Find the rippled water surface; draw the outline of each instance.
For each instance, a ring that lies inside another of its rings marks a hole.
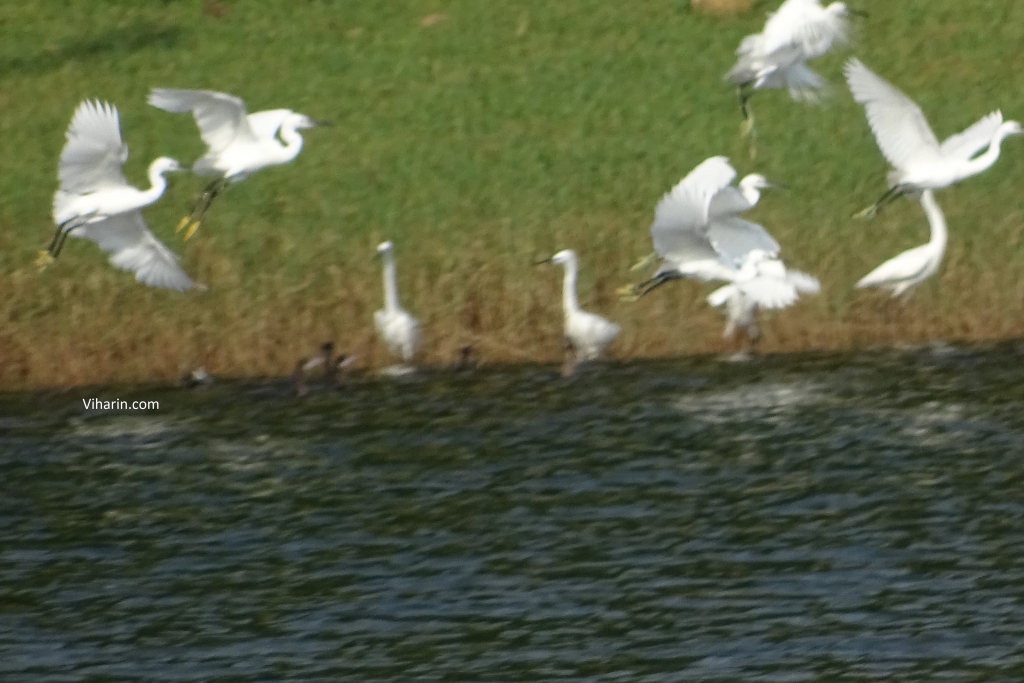
[[[298,403],[284,384],[225,384],[202,390],[91,390],[45,395],[0,396],[0,681],[701,681],[1020,680],[1024,675],[1024,354],[1016,347],[970,350],[943,347],[831,357],[773,357],[735,363],[711,359],[609,366],[564,381],[552,368],[500,369],[385,380],[357,380],[340,392],[321,390]],[[84,411],[81,398],[159,399],[159,411]]]

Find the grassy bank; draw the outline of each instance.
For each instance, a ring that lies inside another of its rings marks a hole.
[[[690,12],[684,0],[644,0],[624,5],[601,0],[344,2],[273,0],[245,2],[43,0],[0,7],[0,122],[6,145],[0,166],[0,388],[171,378],[199,364],[218,374],[280,374],[326,338],[372,365],[389,361],[372,333],[372,313],[382,301],[374,245],[386,237],[396,241],[402,301],[424,324],[426,362],[449,362],[459,346],[472,342],[487,361],[552,360],[560,355],[560,270],[532,267],[532,260],[572,246],[582,258],[581,301],[624,325],[614,354],[625,357],[705,352],[721,348],[721,316],[702,303],[709,287],[681,282],[632,305],[616,301],[615,290],[629,280],[628,266],[650,249],[648,229],[658,198],[703,158],[728,154],[742,173],[758,170],[789,188],[766,198],[753,216],[779,238],[788,264],[821,277],[824,293],[765,319],[765,350],[837,348],[938,338],[977,340],[1024,335],[1024,197],[1024,141],[1012,138],[992,171],[939,194],[952,234],[943,270],[902,306],[851,286],[877,263],[927,239],[927,224],[918,205],[905,201],[867,225],[848,218],[884,190],[885,165],[860,110],[841,84],[842,53],[815,62],[835,86],[835,96],[823,107],[799,107],[777,92],[754,99],[760,134],[758,162],[750,163],[739,141],[735,96],[722,80],[741,36],[760,28],[768,2],[739,18],[717,19]],[[203,150],[191,118],[150,109],[144,99],[152,86],[216,89],[239,94],[255,109],[287,106],[335,125],[308,132],[306,148],[293,164],[257,174],[218,199],[197,237],[183,246],[172,229],[204,182],[195,175],[175,175],[166,197],[145,213],[156,234],[182,255],[185,268],[210,289],[184,296],[146,288],[110,266],[94,244],[71,240],[57,263],[40,276],[30,264],[53,232],[49,210],[64,131],[79,100],[96,96],[117,103],[132,155],[125,173],[141,186],[149,160],[164,153],[190,163]],[[851,52],[919,101],[940,137],[956,132],[998,106],[1010,118],[1024,118],[1024,4],[1012,0],[861,2],[870,13]]]

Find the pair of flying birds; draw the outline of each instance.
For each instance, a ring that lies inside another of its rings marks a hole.
[[[67,236],[91,239],[109,254],[112,265],[134,273],[139,283],[181,291],[197,286],[178,264],[178,257],[154,236],[143,219],[141,209],[157,201],[168,186],[164,174],[184,169],[176,160],[160,156],[149,165],[150,188],[143,191],[128,184],[121,170],[129,153],[121,135],[118,108],[106,102],[84,101],[78,106],[67,132],[59,169],[60,187],[54,197],[53,214],[57,229],[48,250],[40,254],[39,266],[43,267],[58,255]],[[152,106],[174,113],[192,112],[208,150],[193,166],[194,172],[215,177],[177,228],[189,227],[186,239],[197,229],[212,200],[229,184],[234,183],[265,167],[287,163],[300,153],[304,140],[298,131],[318,125],[311,118],[284,108],[249,114],[242,99],[219,92],[156,88],[147,99]]]

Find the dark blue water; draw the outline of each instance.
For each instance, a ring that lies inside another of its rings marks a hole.
[[[771,357],[736,364],[709,359],[603,367],[565,381],[554,368],[499,369],[392,380],[356,379],[342,391],[320,390],[297,402],[284,383],[227,384],[201,390],[99,390],[0,398],[0,681],[853,681],[1020,680],[1024,674],[1024,357],[1015,345],[975,350],[939,347],[835,357]],[[81,397],[160,400],[159,411],[83,410]]]

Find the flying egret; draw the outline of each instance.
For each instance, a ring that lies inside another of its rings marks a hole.
[[[894,168],[888,178],[890,189],[874,204],[855,216],[870,218],[877,214],[878,210],[901,195],[927,189],[938,190],[985,171],[999,159],[1002,140],[1024,131],[1018,121],[1004,121],[1000,111],[992,112],[962,132],[939,143],[920,108],[907,96],[854,58],[845,67],[846,78],[855,100],[864,106],[871,129],[883,154]]]
[[[772,186],[762,175],[746,176],[738,188],[731,185],[736,173],[726,157],[718,156],[707,159],[695,168],[664,196],[657,206],[651,230],[656,254],[664,260],[652,278],[623,292],[627,297],[636,298],[670,280],[685,277],[703,280],[732,280],[739,265],[751,249],[759,249],[770,254],[779,254],[781,247],[762,226],[739,218],[737,214],[755,205],[760,195],[759,189]]]
[[[883,263],[865,276],[856,284],[856,288],[879,287],[891,289],[893,297],[898,297],[937,272],[943,257],[947,241],[947,224],[942,211],[934,198],[933,190],[927,189],[921,193],[920,201],[928,219],[930,227],[930,239],[928,243],[906,251]]]
[[[399,355],[407,365],[411,362],[421,342],[419,322],[399,305],[393,242],[385,241],[378,246],[377,252],[383,261],[383,275],[385,308],[374,313],[375,328],[393,354]]]
[[[732,338],[738,329],[742,329],[745,333],[750,346],[754,346],[760,337],[756,316],[758,310],[769,310],[785,308],[796,302],[800,294],[815,294],[820,292],[820,282],[812,276],[801,272],[787,269],[779,258],[759,249],[752,249],[745,257],[732,282],[712,292],[707,298],[707,302],[714,307],[726,306],[727,322],[723,336],[727,339]]]
[[[817,101],[818,91],[826,87],[826,81],[807,66],[806,62],[826,54],[836,45],[849,40],[848,14],[863,14],[840,2],[834,2],[823,8],[817,0],[787,0],[768,18],[762,33],[745,36],[737,50],[738,61],[728,74],[728,79],[736,85],[744,121],[744,135],[752,133],[754,120],[748,103],[754,91],[762,88],[775,89],[787,88],[795,101]]]
[[[164,173],[182,170],[177,161],[166,157],[157,158],[150,165],[148,174],[151,186],[148,190],[140,190],[127,183],[121,168],[128,158],[128,148],[121,136],[118,109],[109,103],[97,101],[84,101],[78,107],[66,134],[67,141],[61,154],[59,170],[60,187],[54,195],[53,214],[57,229],[48,249],[40,253],[37,263],[41,269],[59,255],[67,236],[92,240],[110,255],[110,261],[114,266],[135,273],[137,281],[152,286],[184,291],[196,286],[179,266],[177,257],[152,234],[142,216],[140,209],[157,201],[167,187]]]
[[[573,250],[567,249],[558,252],[551,257],[538,263],[554,263],[564,266],[563,295],[564,329],[565,337],[575,350],[578,360],[585,361],[597,359],[608,345],[617,337],[621,330],[620,326],[592,313],[584,311],[579,306],[576,289],[579,265],[578,257]]]
[[[172,113],[192,112],[203,140],[209,148],[206,154],[195,162],[193,169],[197,174],[217,176],[205,189],[190,213],[178,225],[177,232],[189,226],[184,239],[189,239],[199,227],[203,217],[214,199],[228,184],[239,182],[260,169],[293,161],[303,147],[303,138],[297,131],[314,127],[321,124],[306,116],[287,109],[269,110],[248,114],[244,101],[237,97],[221,92],[154,88],[147,99],[150,105]]]

